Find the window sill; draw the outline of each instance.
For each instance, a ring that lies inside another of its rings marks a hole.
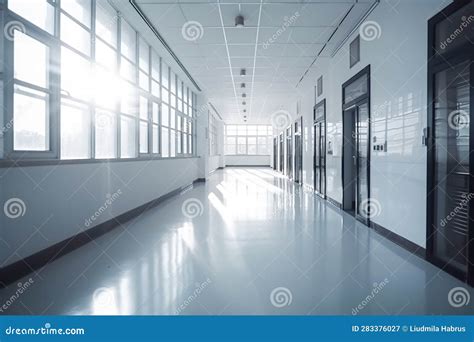
[[[54,159],[36,160],[32,159],[28,160],[0,160],[0,168],[21,167],[45,166],[52,165],[67,165],[90,164],[107,164],[111,163],[132,162],[162,160],[192,159],[201,158],[198,156],[182,156],[180,157],[172,157],[168,158],[162,157],[146,157],[134,158],[112,159],[74,159],[66,160]]]

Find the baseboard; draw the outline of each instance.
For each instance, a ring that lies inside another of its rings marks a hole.
[[[270,165],[227,165],[227,163],[225,167],[265,167],[270,168]]]
[[[423,259],[426,259],[426,250],[422,247],[403,237],[374,222],[370,221],[369,227],[373,229],[379,234],[398,245],[413,254]]]
[[[326,200],[330,203],[338,208],[338,209],[342,209],[342,204],[328,196],[326,196]]]
[[[170,198],[177,195],[190,187],[195,183],[201,182],[205,182],[205,178],[199,178],[191,183],[174,190],[160,197],[128,211],[118,216],[71,237],[64,240],[22,259],[0,269],[0,289],[20,279],[29,274],[41,269],[50,263],[109,232],[121,225]]]

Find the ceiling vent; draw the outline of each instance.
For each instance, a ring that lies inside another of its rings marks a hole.
[[[238,28],[244,27],[244,17],[242,15],[238,15],[237,17],[236,15],[235,22],[235,27],[240,27]]]

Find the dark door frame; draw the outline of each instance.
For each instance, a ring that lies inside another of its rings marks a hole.
[[[293,145],[293,125],[290,125],[286,130],[286,153],[287,151],[286,160],[286,168],[287,174],[286,172],[287,177],[291,180],[293,180],[293,164],[294,160]],[[290,146],[289,144],[290,141]]]
[[[303,135],[302,137],[303,118],[301,115],[294,123],[294,134],[293,132],[294,138],[294,171],[293,173],[295,182],[299,184],[303,184]],[[300,145],[297,151],[296,137],[299,136],[299,143]],[[299,164],[300,168],[296,168]]]
[[[428,22],[428,97],[427,101],[428,107],[427,113],[428,135],[426,140],[427,150],[427,191],[426,230],[426,258],[430,262],[474,287],[474,267],[471,262],[474,261],[474,223],[472,219],[474,216],[474,205],[469,202],[469,222],[467,254],[468,259],[467,266],[467,272],[465,273],[441,260],[434,255],[434,243],[435,225],[433,221],[434,195],[433,189],[435,185],[434,164],[435,164],[434,153],[434,106],[435,86],[434,82],[436,73],[464,61],[471,60],[470,71],[470,116],[469,147],[470,151],[474,151],[474,126],[473,122],[474,114],[474,92],[471,87],[474,83],[474,51],[468,42],[467,43],[452,51],[440,54],[436,47],[435,34],[436,25],[460,9],[469,4],[472,0],[459,0],[453,2],[433,17]],[[474,193],[474,176],[472,171],[474,167],[474,154],[470,152],[469,162],[470,168],[469,193]]]
[[[369,202],[367,206],[370,210],[370,196],[371,192],[370,177],[370,168],[371,156],[370,152],[371,140],[371,129],[370,125],[371,119],[371,107],[370,103],[371,85],[371,81],[370,64],[369,64],[355,75],[342,84],[342,122],[344,128],[344,112],[352,108],[357,107],[365,103],[368,105],[368,131],[367,154],[367,185],[368,189],[367,198]],[[364,94],[344,104],[345,92],[345,88],[364,75],[367,75],[367,92]],[[342,164],[341,181],[343,193],[342,194],[342,203],[345,203],[344,198],[344,148],[342,148]],[[357,203],[356,201],[355,216],[356,218],[368,226],[370,226],[370,212],[366,220],[361,220],[357,214]],[[357,188],[356,190],[356,197],[357,195]]]
[[[274,137],[273,140],[273,170],[277,171],[278,151],[278,137]]]
[[[326,99],[323,99],[314,106],[313,111],[313,131],[315,140],[313,146],[313,184],[314,190],[316,194],[323,198],[326,198],[326,192],[327,194],[326,188],[327,184],[326,175],[326,138],[327,134],[326,115]],[[325,163],[324,161],[324,193],[319,193],[321,192],[316,191],[316,169],[315,158],[316,136],[316,124],[322,121],[324,124],[324,146],[323,150]],[[323,119],[316,118],[316,110],[323,106]]]
[[[278,142],[279,146],[278,171],[283,174],[284,174],[284,145],[284,134],[282,131],[279,136],[279,140]]]

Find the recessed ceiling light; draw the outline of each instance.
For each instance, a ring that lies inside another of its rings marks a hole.
[[[243,93],[242,96],[244,99],[246,97],[246,93]]]
[[[235,22],[235,26],[238,27],[244,27],[244,17],[242,15],[238,15],[237,17],[236,15]]]
[[[241,88],[245,88],[246,86],[246,84],[245,83],[241,83]]]
[[[246,102],[244,101],[243,100],[242,105],[246,105]]]
[[[246,113],[246,109],[244,109],[243,112]]]
[[[240,70],[240,76],[245,76],[246,74],[246,68],[245,70],[244,68]]]

